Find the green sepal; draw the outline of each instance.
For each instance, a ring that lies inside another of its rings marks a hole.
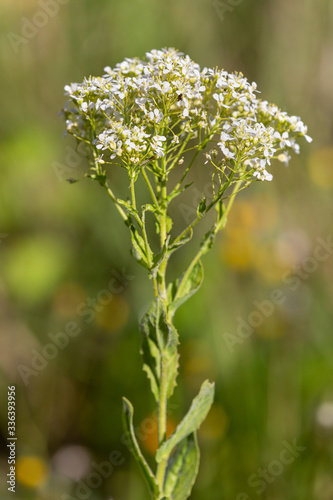
[[[160,447],[156,453],[156,460],[159,464],[163,460],[168,460],[171,453],[175,446],[181,441],[199,428],[207,415],[213,402],[214,394],[214,384],[206,380],[202,385],[199,394],[194,399],[189,410],[186,415],[171,435]]]
[[[150,493],[153,498],[159,493],[159,489],[156,483],[155,478],[150,468],[141,451],[136,438],[133,425],[133,414],[134,412],[132,404],[125,398],[123,398],[123,420],[125,431],[129,437],[131,446],[129,448],[135,459],[139,465],[143,474],[149,489]]]
[[[203,281],[204,275],[204,270],[201,261],[198,261],[193,268],[187,277],[185,272],[179,279],[169,285],[168,290],[168,295],[170,303],[169,310],[170,314],[173,315],[179,306],[183,304],[187,300],[199,289]]]
[[[196,479],[199,470],[200,454],[195,431],[178,443],[174,453],[170,459],[168,465],[166,472],[164,489],[163,493],[173,500],[185,500],[189,498],[191,491]]]

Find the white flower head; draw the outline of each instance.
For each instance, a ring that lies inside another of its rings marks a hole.
[[[130,170],[132,164],[139,164],[145,161],[150,150],[157,160],[163,157],[172,158],[179,153],[180,158],[183,141],[191,140],[191,148],[198,148],[203,142],[207,146],[217,146],[219,152],[213,163],[217,168],[229,166],[237,177],[250,172],[258,179],[271,181],[272,176],[265,168],[276,158],[287,166],[292,152],[300,153],[299,139],[304,137],[306,141],[311,142],[306,126],[299,117],[287,114],[276,106],[258,98],[256,82],[250,82],[241,74],[210,68],[202,68],[188,56],[172,48],[146,52],[146,59],[127,58],[112,68],[106,65],[103,76],[86,78],[83,82],[66,85],[65,92],[69,97],[69,103],[64,110],[67,133],[72,134],[99,152],[99,158],[110,164],[110,159],[120,162]],[[213,156],[209,150],[204,160],[212,162]]]

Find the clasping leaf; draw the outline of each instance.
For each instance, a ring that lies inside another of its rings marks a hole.
[[[161,445],[156,454],[156,460],[159,464],[162,460],[167,460],[175,446],[181,441],[199,428],[207,415],[213,402],[214,394],[214,384],[206,380],[202,385],[199,394],[195,397],[187,414],[170,437]]]
[[[185,500],[189,497],[197,475],[199,467],[200,454],[197,439],[196,432],[194,432],[179,442],[174,453],[170,459],[169,462],[166,473],[164,490],[163,493],[173,500]]]
[[[153,394],[157,402],[159,401],[160,383],[161,373],[162,367],[167,375],[167,393],[169,398],[172,395],[176,382],[178,371],[178,354],[177,350],[178,340],[178,333],[174,326],[168,321],[160,299],[155,299],[152,304],[149,310],[144,316],[141,323],[141,329],[143,336],[141,353],[142,352],[144,360],[144,368],[150,381]]]

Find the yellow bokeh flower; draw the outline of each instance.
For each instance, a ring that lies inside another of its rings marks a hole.
[[[16,465],[16,477],[18,482],[27,487],[32,488],[36,488],[42,485],[46,481],[48,474],[48,469],[47,465],[44,460],[40,457],[36,456],[22,456],[18,458]]]
[[[155,454],[159,446],[158,439],[158,422],[156,414],[151,414],[143,420],[137,430],[137,434],[139,439],[143,446],[147,451],[153,455]],[[169,437],[173,433],[177,426],[176,421],[172,417],[168,416],[166,426],[166,436]]]

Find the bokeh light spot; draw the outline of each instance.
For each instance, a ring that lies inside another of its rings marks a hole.
[[[57,472],[71,479],[76,480],[82,478],[86,476],[90,470],[91,466],[91,458],[89,452],[83,446],[75,445],[71,445],[60,448],[53,457],[53,463],[55,468]]]
[[[200,438],[207,440],[214,440],[220,438],[224,435],[226,431],[228,423],[228,419],[226,414],[223,408],[219,404],[214,404],[208,414],[206,418],[201,426],[199,430],[199,434]]]
[[[144,419],[141,423],[138,430],[138,435],[141,442],[143,446],[147,451],[153,455],[155,454],[157,450],[159,445],[158,440],[158,423],[156,414],[152,414]],[[173,433],[177,426],[176,422],[171,416],[167,416],[167,427],[166,432],[167,438]]]
[[[48,469],[46,464],[42,458],[35,456],[23,456],[18,458],[16,466],[16,477],[18,482],[25,486],[32,488],[36,488],[42,485],[46,481],[48,473]]]
[[[311,154],[309,158],[308,165],[309,174],[313,182],[317,185],[324,189],[329,189],[333,187],[333,148],[331,147],[329,148],[325,148],[319,149]]]
[[[82,287],[74,283],[64,283],[57,289],[54,295],[53,300],[53,305],[56,313],[63,317],[68,318],[72,317],[77,315],[77,309],[80,304],[85,301],[86,297],[86,293]]]
[[[110,302],[104,305],[102,302],[98,302],[95,309],[96,315],[96,323],[101,327],[106,330],[111,331],[116,331],[124,327],[128,319],[129,313],[129,307],[126,301],[121,297],[117,295],[111,295],[111,293],[109,298]],[[105,295],[105,301],[108,301],[107,295]]]
[[[3,258],[3,274],[7,285],[13,295],[23,301],[29,304],[34,304],[39,302],[45,300],[54,287],[60,280],[66,269],[69,258],[68,249],[64,243],[60,241],[58,237],[45,235],[36,235],[21,239],[11,245],[7,248]]]

